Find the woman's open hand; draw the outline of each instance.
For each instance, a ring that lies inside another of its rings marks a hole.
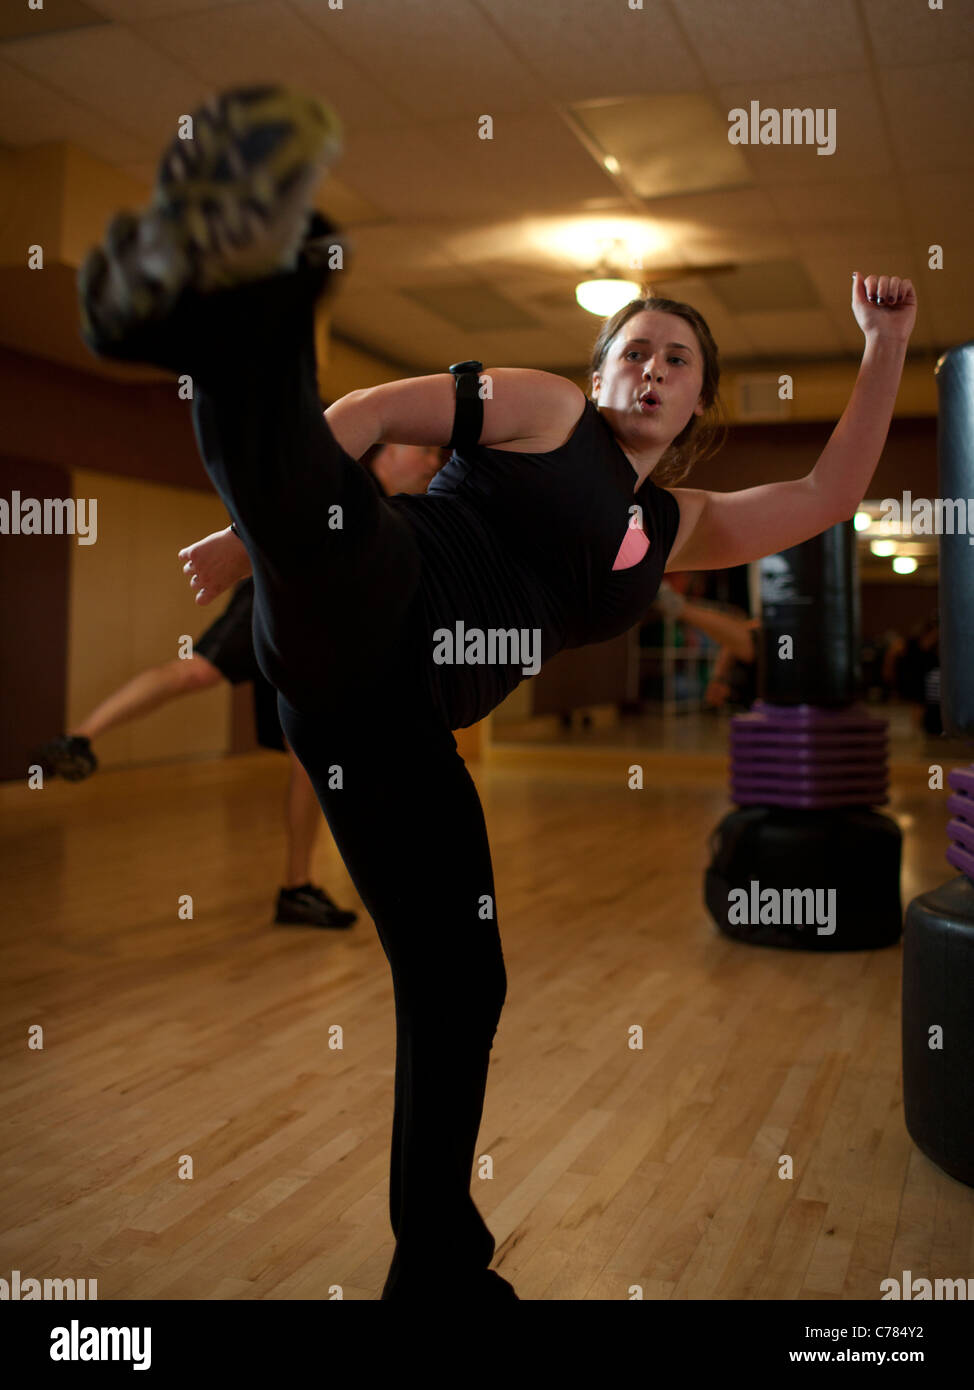
[[[196,591],[196,604],[206,606],[236,583],[251,573],[251,565],[247,550],[237,535],[228,528],[213,534],[177,552],[184,561],[183,572],[189,575],[190,586]]]
[[[915,323],[917,303],[914,287],[909,279],[884,275],[868,275],[864,277],[854,272],[852,292],[852,307],[855,318],[867,339],[873,337],[905,343],[909,338]]]

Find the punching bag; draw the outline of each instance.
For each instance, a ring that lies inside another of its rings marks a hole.
[[[761,638],[758,651],[760,688],[767,703],[782,706],[805,704],[826,708],[847,707],[863,693],[860,654],[860,614],[856,536],[852,522],[841,522],[808,541],[760,560]]]
[[[966,528],[939,537],[939,601],[942,721],[945,733],[950,737],[974,739],[974,544],[974,418],[974,342],[969,342],[944,354],[936,365],[939,405],[937,443],[940,498],[945,499],[964,499],[964,509],[955,509],[955,515],[966,515]]]
[[[847,520],[760,563],[761,620],[758,653],[763,699],[731,721],[731,796],[739,808],[726,816],[711,837],[711,859],[704,880],[705,903],[721,932],[749,945],[836,952],[880,948],[899,941],[902,924],[900,892],[901,835],[897,823],[873,808],[888,801],[887,726],[855,703],[861,690],[860,625],[856,541],[853,523]]]
[[[906,1128],[917,1147],[946,1173],[974,1188],[974,766],[950,769],[946,780],[953,792],[945,807],[953,816],[946,828],[951,841],[945,858],[961,873],[918,896],[907,907],[903,941],[902,1018],[903,1099]],[[943,501],[965,499],[966,526],[940,536],[940,647],[942,720],[946,734],[974,743],[974,545],[974,379],[974,343],[969,342],[945,354],[937,363],[939,491]]]

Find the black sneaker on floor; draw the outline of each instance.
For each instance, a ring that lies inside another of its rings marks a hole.
[[[348,928],[357,920],[357,913],[339,908],[324,891],[309,882],[295,889],[281,889],[278,896],[275,920],[278,924],[308,925],[329,928]]]
[[[97,770],[98,764],[88,737],[61,735],[38,748],[30,756],[30,761],[41,766],[46,777],[58,775],[71,782],[84,780]]]

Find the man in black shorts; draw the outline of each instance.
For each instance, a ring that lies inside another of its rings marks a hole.
[[[253,686],[256,735],[259,746],[290,754],[290,776],[285,819],[287,850],[285,881],[278,894],[274,921],[278,923],[333,928],[349,927],[357,918],[357,913],[339,908],[321,887],[314,885],[310,878],[312,851],[323,819],[319,803],[304,768],[287,744],[278,718],[277,693],[257,666],[252,640],[253,580],[249,577],[238,584],[224,613],[196,640],[193,657],[176,658],[142,672],[106,698],[78,724],[32,753],[31,760],[41,765],[46,776],[59,775],[69,781],[82,781],[97,770],[98,762],[90,743],[109,729],[138,717],[174,698],[211,688],[225,680],[234,686],[249,681]],[[374,447],[361,461],[387,495],[403,492],[423,493],[442,463],[441,450],[408,445],[394,444]]]

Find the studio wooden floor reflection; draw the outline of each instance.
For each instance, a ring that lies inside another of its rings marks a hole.
[[[974,1192],[940,1171],[913,1146],[902,1119],[899,949],[823,956],[745,947],[718,934],[702,903],[708,834],[730,806],[719,761],[679,756],[648,763],[645,790],[627,789],[628,750],[523,757],[474,769],[490,828],[509,990],[494,1049],[478,1152],[492,1159],[493,1177],[472,1179],[474,1195],[498,1242],[494,1265],[526,1300],[626,1300],[635,1284],[647,1299],[878,1299],[884,1277],[969,1277],[974,1271]],[[285,759],[270,754],[98,774],[84,785],[0,786],[3,869],[0,1274],[98,1279],[99,1299],[273,1299],[378,1298],[393,1250],[387,1199],[394,1059],[393,990],[386,960],[367,916],[345,933],[270,924],[281,867]],[[904,829],[903,902],[954,875],[944,858],[947,793],[928,790],[922,770],[902,769],[888,808]],[[361,907],[325,828],[315,874],[341,904]],[[778,1178],[780,1154],[793,1156],[794,1179]],[[43,1051],[27,1046],[31,1026],[43,1027]],[[193,897],[193,920],[178,916],[182,894]],[[334,1024],[345,1032],[341,1051],[328,1045]],[[628,1046],[634,1024],[645,1033],[641,1051]],[[192,1156],[193,1178],[179,1178],[182,1156]]]

